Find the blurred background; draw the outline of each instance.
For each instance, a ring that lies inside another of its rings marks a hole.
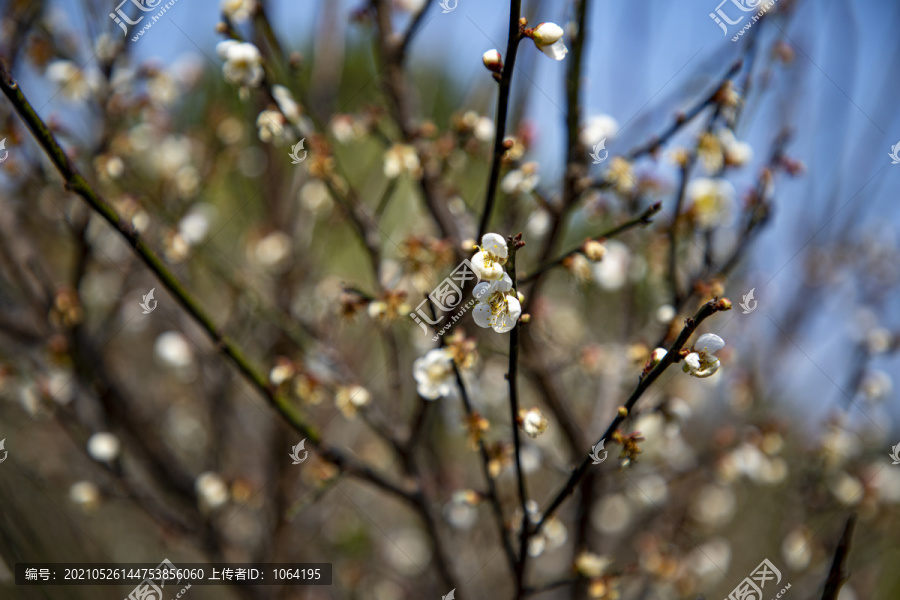
[[[497,85],[480,60],[489,48],[506,53],[509,3],[462,0],[448,13],[436,2],[386,1],[398,36],[415,22],[406,60],[405,102],[416,124],[412,138],[396,120],[377,13],[367,2],[178,0],[135,41],[113,22],[113,1],[0,0],[0,59],[87,181],[135,229],[216,323],[329,444],[402,486],[418,484],[426,500],[419,507],[335,466],[307,444],[309,460],[292,465],[291,449],[304,438],[233,365],[117,232],[70,192],[5,97],[0,105],[0,260],[0,436],[9,455],[0,465],[0,591],[4,598],[126,598],[132,587],[15,587],[11,573],[16,562],[331,562],[333,586],[191,587],[189,598],[438,598],[455,589],[460,600],[514,593],[490,504],[477,443],[482,438],[509,529],[523,519],[517,498],[507,386],[508,336],[477,327],[467,313],[445,338],[459,354],[463,381],[487,431],[467,417],[457,388],[435,400],[425,398],[413,363],[438,345],[407,314],[469,253],[482,214],[494,136]],[[899,168],[889,155],[900,141],[899,80],[889,74],[900,58],[897,3],[780,0],[736,41],[709,17],[718,7],[733,20],[741,12],[732,1],[588,1],[576,140],[566,132],[576,1],[525,0],[521,11],[531,26],[546,20],[564,26],[569,55],[555,62],[522,40],[513,77],[507,134],[512,137],[489,230],[525,238],[515,266],[522,275],[662,202],[652,221],[605,240],[601,261],[579,252],[522,288],[531,322],[523,326],[519,405],[540,408],[550,423],[541,436],[523,438],[522,459],[530,496],[542,510],[629,396],[653,348],[670,343],[704,300],[727,296],[734,307],[707,320],[701,329],[724,338],[720,370],[708,379],[691,378],[674,364],[644,395],[623,428],[644,437],[637,460],[623,460],[608,442],[609,457],[529,545],[528,595],[541,598],[723,598],[765,558],[780,569],[790,597],[820,597],[843,525],[851,513],[860,514],[841,600],[898,597],[900,469],[889,456],[899,441],[897,390],[892,386],[900,345],[898,209]],[[253,79],[253,65],[233,63],[218,44],[229,37],[257,45],[265,79],[236,86],[235,69]],[[569,147],[577,147],[577,195],[565,191]],[[593,165],[587,151],[603,140],[610,159]],[[302,139],[309,159],[292,165],[291,147]]]

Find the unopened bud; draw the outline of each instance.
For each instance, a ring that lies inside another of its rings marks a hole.
[[[618,415],[623,418],[628,416],[628,409],[624,406],[619,406],[618,409]]]
[[[521,315],[520,320],[521,323],[529,323],[531,319],[531,315],[528,313],[526,313]]]
[[[732,309],[732,303],[729,299],[725,298],[721,298],[716,305],[717,310],[722,311],[726,311]]]
[[[499,51],[495,49],[487,50],[483,55],[483,62],[486,68],[491,71],[496,73],[500,73],[503,67],[502,58]]]
[[[606,248],[598,241],[594,240],[589,240],[584,243],[583,248],[584,253],[587,258],[593,261],[601,261],[606,252]]]

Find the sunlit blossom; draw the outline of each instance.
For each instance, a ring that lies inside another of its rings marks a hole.
[[[472,257],[471,262],[473,269],[478,276],[482,279],[490,281],[495,281],[501,279],[504,275],[502,265],[505,264],[508,256],[508,249],[506,241],[501,235],[494,233],[487,233],[482,238],[481,246],[478,246],[479,251]]]
[[[496,281],[482,282],[476,285],[473,292],[478,301],[473,310],[473,319],[478,326],[486,328],[491,327],[495,332],[504,333],[513,329],[521,314],[521,304],[517,297],[510,293],[513,288],[512,281],[508,274],[503,273],[502,278]]]
[[[711,376],[719,369],[720,363],[719,359],[715,356],[715,352],[722,349],[725,345],[724,339],[716,335],[708,333],[700,336],[695,343],[691,351],[684,359],[683,371],[695,377],[702,378]]]
[[[542,52],[551,58],[558,61],[563,60],[568,52],[568,49],[563,40],[564,30],[557,24],[550,22],[544,22],[535,27],[532,34],[532,38],[537,48]]]
[[[453,366],[453,359],[451,351],[446,348],[437,348],[429,351],[426,355],[415,360],[413,364],[413,375],[417,385],[417,391],[420,396],[428,400],[434,400],[441,397],[448,397],[454,389],[455,377]]]

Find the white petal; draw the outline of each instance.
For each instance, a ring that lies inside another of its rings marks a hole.
[[[714,359],[714,361],[708,363],[705,368],[696,371],[692,371],[691,374],[692,375],[699,378],[704,378],[708,377],[712,375],[719,369],[720,363],[719,359]]]
[[[508,254],[508,249],[506,241],[501,235],[494,233],[487,233],[482,238],[482,242],[481,246],[484,251],[489,252],[500,258],[507,258]]]
[[[496,281],[491,284],[491,294],[498,292],[509,292],[512,288],[512,281],[510,277],[507,273],[503,272],[501,277]]]
[[[568,52],[568,50],[562,38],[551,45],[542,45],[537,47],[545,54],[555,60],[560,61],[564,59]]]
[[[473,292],[473,296],[477,299],[481,299],[483,298],[486,303],[487,299],[485,294],[489,294],[490,290],[491,284],[483,281],[479,283],[474,287]]]
[[[564,30],[557,24],[550,22],[542,22],[534,30],[533,34],[536,42],[541,45],[546,45],[554,43],[561,39],[564,34]]]
[[[725,346],[724,340],[720,337],[714,334],[707,333],[700,336],[694,345],[695,349],[706,352],[708,354],[713,354]]]
[[[491,322],[492,314],[490,306],[484,303],[478,303],[473,310],[473,318],[477,326],[485,328],[491,327]]]
[[[417,386],[417,391],[420,396],[428,400],[434,400],[441,396],[439,386],[430,381],[425,382],[420,382]]]
[[[684,359],[686,364],[692,372],[696,371],[700,369],[700,358],[698,353],[691,353]]]
[[[506,296],[507,308],[508,309],[498,315],[492,328],[499,333],[504,333],[512,330],[515,326],[518,319],[521,314],[521,306],[518,300],[512,295]]]

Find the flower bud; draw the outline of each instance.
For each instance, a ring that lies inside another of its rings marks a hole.
[[[725,298],[721,298],[718,302],[716,306],[717,310],[722,311],[726,311],[732,309],[732,303],[729,299]]]
[[[492,49],[487,51],[483,55],[483,62],[486,68],[491,71],[497,73],[501,73],[503,65],[500,53],[497,49]]]
[[[533,38],[538,45],[550,45],[561,39],[564,34],[564,30],[557,24],[549,22],[543,22],[533,29]]]
[[[586,257],[592,261],[601,261],[606,252],[606,248],[598,241],[594,240],[587,240],[583,246],[583,250]]]

